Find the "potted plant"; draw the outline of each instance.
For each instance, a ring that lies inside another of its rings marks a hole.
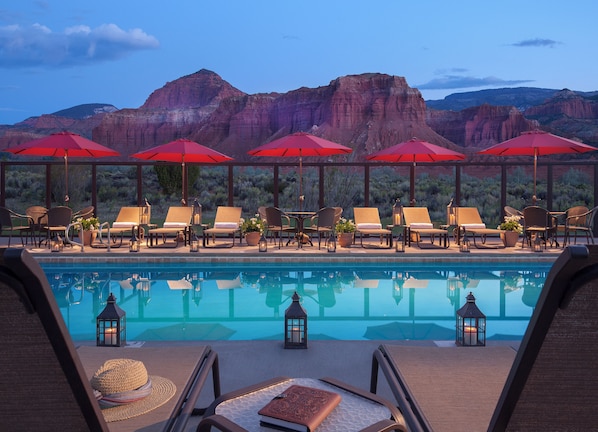
[[[91,244],[95,238],[100,225],[99,219],[95,217],[88,218],[79,218],[75,221],[81,224],[82,229],[79,233],[80,240],[83,244],[87,246]]]
[[[518,240],[520,234],[523,233],[523,227],[520,222],[521,216],[515,215],[511,216],[504,216],[504,222],[499,225],[498,229],[505,231],[501,235],[503,242],[506,247],[511,247],[515,246]]]
[[[354,233],[356,230],[356,225],[351,219],[341,218],[335,226],[335,230],[338,238],[338,242],[341,247],[350,247],[353,242]]]
[[[250,246],[254,246],[258,245],[261,235],[265,233],[265,225],[263,220],[257,215],[247,220],[243,220],[241,226],[241,231],[244,235],[247,243]]]

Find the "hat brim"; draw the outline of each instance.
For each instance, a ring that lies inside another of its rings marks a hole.
[[[157,376],[151,375],[152,391],[150,395],[139,401],[128,404],[102,409],[103,416],[106,422],[112,422],[125,420],[145,414],[163,405],[171,399],[176,394],[176,385],[169,379]]]

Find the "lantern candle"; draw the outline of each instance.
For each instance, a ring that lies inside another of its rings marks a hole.
[[[301,332],[299,328],[297,327],[293,327],[291,330],[291,342],[294,343],[300,343],[301,341]]]
[[[116,345],[117,343],[117,329],[115,328],[106,328],[105,331],[105,345]]]
[[[478,345],[477,328],[475,327],[466,325],[464,328],[464,337],[466,345]]]

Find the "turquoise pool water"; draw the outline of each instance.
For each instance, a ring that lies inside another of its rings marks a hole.
[[[471,265],[437,264],[379,266],[370,264],[330,265],[255,265],[231,264],[130,266],[63,266],[42,264],[70,333],[75,340],[95,340],[95,317],[104,309],[110,291],[114,294],[120,307],[127,312],[127,341],[168,340],[237,340],[282,339],[284,311],[290,304],[292,294],[297,290],[308,315],[309,338],[316,339],[362,340],[368,339],[454,340],[455,313],[465,302],[466,294],[473,292],[478,306],[487,317],[487,339],[520,340],[524,332],[551,265],[505,264],[486,263]]]

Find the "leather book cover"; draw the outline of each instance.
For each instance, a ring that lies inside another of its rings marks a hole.
[[[311,387],[296,385],[291,385],[282,393],[274,398],[257,413],[261,416],[261,422],[297,431],[313,432],[334,409],[341,401],[341,396],[336,393]]]

